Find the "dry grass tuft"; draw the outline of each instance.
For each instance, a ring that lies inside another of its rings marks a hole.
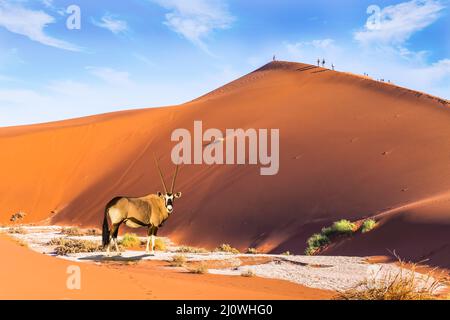
[[[249,248],[246,250],[246,254],[260,254],[260,252],[255,248]]]
[[[249,269],[247,270],[242,272],[241,275],[243,277],[254,277],[256,275],[255,272]]]
[[[86,230],[85,235],[90,236],[100,236],[101,234],[100,230],[93,228]]]
[[[222,244],[222,245],[216,248],[215,251],[220,252],[225,252],[234,254],[238,254],[241,252],[237,249],[232,247],[228,244]]]
[[[119,242],[120,245],[126,248],[132,248],[139,247],[141,244],[140,238],[135,234],[131,233],[126,233]]]
[[[383,272],[382,268],[374,275],[368,277],[354,288],[345,291],[338,294],[337,300],[437,300],[437,289],[441,286],[440,282],[431,276],[431,272],[422,276],[418,276],[415,272],[417,265],[415,264],[409,265],[409,270],[406,269],[406,264],[400,260],[400,269],[396,272]]]
[[[11,214],[10,221],[11,222],[15,223],[21,221],[25,218],[26,215],[27,214],[21,211],[19,211],[19,212],[12,215]]]
[[[155,249],[155,250],[159,251],[163,251],[163,252],[167,251],[167,245],[166,241],[162,238],[155,237],[155,243],[154,241]],[[141,241],[140,239],[140,245],[146,246],[147,242],[147,240],[146,239],[142,239]],[[151,239],[150,241],[150,246],[151,244]]]
[[[181,246],[177,248],[176,252],[179,253],[192,253],[196,254],[203,253],[208,253],[207,249],[194,247],[188,246]]]
[[[60,233],[69,236],[83,236],[84,234],[82,230],[80,228],[76,227],[65,227],[63,228],[62,228]]]
[[[15,242],[19,245],[23,247],[28,248],[29,246],[27,242],[21,239],[15,239]]]
[[[12,227],[8,229],[8,233],[11,234],[27,234],[27,232],[24,228],[20,227]]]
[[[177,255],[173,256],[172,261],[170,261],[170,265],[173,267],[184,267],[187,261],[186,257],[183,255]]]
[[[155,241],[155,250],[160,251],[165,251],[167,250],[167,246],[165,241],[164,240],[160,238],[156,238]]]
[[[63,238],[55,238],[50,241],[47,245],[55,245],[56,247],[54,251],[56,255],[66,255],[75,253],[98,252],[103,251],[103,247],[99,244],[95,242],[86,240],[78,240]]]
[[[189,272],[195,274],[204,274],[208,273],[208,269],[206,264],[202,262],[202,263],[199,264],[189,269]]]

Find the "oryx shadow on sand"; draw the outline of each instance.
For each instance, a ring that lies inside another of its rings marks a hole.
[[[153,257],[153,255],[149,254],[144,254],[136,256],[131,256],[126,257],[119,255],[109,256],[101,254],[97,255],[89,256],[78,258],[78,260],[83,261],[107,262],[109,261],[118,262],[129,262],[140,261],[147,257]]]

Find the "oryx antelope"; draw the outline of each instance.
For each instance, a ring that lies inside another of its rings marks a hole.
[[[105,209],[105,214],[103,224],[102,238],[103,246],[107,246],[107,254],[110,255],[110,247],[113,241],[118,254],[119,252],[117,239],[119,228],[123,222],[129,227],[133,228],[148,227],[146,252],[150,253],[149,246],[151,239],[151,253],[154,254],[155,238],[158,230],[174,211],[174,200],[181,197],[181,192],[174,193],[175,185],[179,167],[176,166],[170,191],[167,190],[162,171],[155,156],[155,161],[164,190],[164,193],[151,194],[146,196],[137,198],[125,197],[116,197],[108,203]],[[108,216],[111,223],[111,227],[109,227],[108,220]]]

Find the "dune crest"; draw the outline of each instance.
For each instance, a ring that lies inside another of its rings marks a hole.
[[[277,176],[260,176],[257,168],[250,166],[184,166],[180,173],[178,187],[184,198],[175,204],[175,212],[160,233],[180,243],[210,247],[227,242],[238,248],[257,247],[270,251],[302,253],[308,236],[338,219],[360,220],[406,204],[425,199],[450,190],[450,110],[448,101],[400,87],[310,65],[286,62],[274,62],[189,103],[173,107],[128,111],[44,124],[0,129],[0,146],[2,150],[0,192],[0,223],[6,223],[14,212],[25,211],[27,221],[100,227],[105,204],[116,195],[138,196],[159,191],[161,187],[153,161],[153,152],[160,156],[164,172],[172,172],[170,134],[176,128],[191,128],[195,120],[202,120],[205,128],[258,128],[280,129],[280,170]],[[387,253],[387,248],[394,249],[406,259],[428,258],[430,263],[449,267],[450,201],[442,201],[432,205],[385,215],[379,228],[372,233],[358,237],[335,249],[332,253],[369,255]]]

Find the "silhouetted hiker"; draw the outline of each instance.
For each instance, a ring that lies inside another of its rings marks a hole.
[[[320,67],[320,59],[318,59],[317,62],[317,66]]]
[[[333,63],[332,65],[332,69],[334,72],[335,68],[335,65]]]
[[[326,62],[324,58],[322,61],[322,67],[325,67],[325,64]]]
[[[276,61],[276,55],[273,56],[273,61]]]

